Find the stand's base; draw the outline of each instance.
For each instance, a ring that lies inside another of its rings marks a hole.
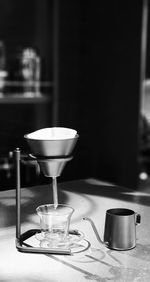
[[[20,238],[16,238],[16,247],[20,252],[33,253],[38,253],[53,254],[57,254],[61,255],[62,254],[69,255],[71,254],[71,250],[69,249],[60,249],[48,248],[34,247],[25,242],[28,239],[34,235],[41,232],[41,230],[37,229],[31,229],[25,232],[26,233],[21,234]]]
[[[16,238],[16,247],[20,252],[31,253],[35,253],[64,255],[70,255],[75,253],[79,253],[89,249],[90,245],[90,243],[86,240],[82,238],[82,233],[75,231],[74,230],[69,232],[69,236],[71,237],[72,244],[65,245],[63,246],[59,246],[54,248],[49,245],[49,242],[42,238],[41,237],[41,230],[39,229],[32,229],[27,231],[20,236],[20,238]],[[31,242],[34,237],[36,241],[38,240],[40,244],[40,247],[37,247],[33,246],[34,244],[26,242],[27,241]],[[31,239],[31,240],[28,239],[32,238]]]

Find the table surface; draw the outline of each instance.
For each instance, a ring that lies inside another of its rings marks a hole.
[[[69,256],[63,255],[41,254],[30,254],[19,252],[15,246],[15,190],[4,191],[0,192],[0,281],[30,282],[45,281],[56,282],[66,281],[78,282],[91,281],[105,282],[109,281],[122,282],[150,282],[150,194],[139,192],[105,183],[95,179],[87,179],[58,184],[58,189],[59,203],[65,203],[71,205],[75,210],[71,222],[71,227],[79,230],[84,233],[86,239],[91,245],[89,249],[80,253],[75,253]],[[94,222],[101,237],[103,236],[106,209],[120,207],[129,208],[141,214],[141,224],[136,227],[137,240],[135,249],[124,251],[117,251],[106,248],[105,245],[99,243],[89,223],[81,219],[85,216],[90,217]],[[32,228],[39,228],[39,220],[35,210],[38,205],[48,203],[52,203],[52,188],[49,184],[40,186],[21,189],[21,233]]]

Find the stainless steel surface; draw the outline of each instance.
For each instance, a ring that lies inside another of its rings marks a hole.
[[[84,218],[82,219],[87,221],[91,224],[91,228],[92,227],[94,232],[97,239],[100,244],[104,244],[106,243],[101,240],[103,239],[101,239],[96,227],[93,221],[92,219],[91,221],[91,218],[86,217],[82,217]]]
[[[77,131],[67,128],[56,127],[54,128],[48,128],[42,129],[26,135],[24,137],[29,145],[31,151],[33,155],[31,155],[34,159],[34,155],[36,157],[39,164],[41,170],[45,176],[50,177],[55,177],[60,176],[67,162],[73,158],[69,156],[71,155],[75,146],[79,136],[76,132]],[[74,133],[76,135],[72,138],[68,138],[68,136],[73,136]],[[63,138],[62,137],[64,133],[64,139],[58,139],[60,138],[58,137]],[[56,139],[53,138],[55,137]]]
[[[44,128],[31,133],[25,135],[24,138],[26,139],[31,151],[35,156],[50,157],[54,157],[67,156],[71,154],[74,148],[79,137],[75,130],[69,128],[57,127],[53,127],[51,128]]]
[[[134,248],[136,245],[136,230],[135,226],[140,223],[140,215],[136,213],[131,210],[125,209],[120,209],[114,209],[106,211],[106,217],[104,235],[104,241],[101,239],[97,229],[94,223],[91,219],[92,218],[84,217],[83,220],[89,221],[97,239],[100,244],[104,244],[107,247],[111,249],[122,250],[128,250]],[[122,217],[121,215],[122,212]]]
[[[104,242],[106,242],[108,248],[119,250],[128,250],[134,248],[136,245],[136,226],[137,222],[136,219],[137,217],[135,212],[131,210],[127,209],[119,208],[113,208],[115,209],[110,209],[106,211],[105,229],[104,232]]]
[[[28,144],[32,153],[36,156],[49,157],[63,156],[67,156],[71,154],[75,146],[79,136],[78,133],[75,137],[75,138],[63,140],[36,140],[28,138],[28,136],[26,135],[24,136],[27,141]]]
[[[14,156],[16,167],[16,238],[19,239],[20,239],[21,231],[20,220],[21,222],[20,213],[21,215],[20,208],[21,192],[20,187],[20,183],[21,185],[20,180],[20,150],[21,149],[17,148],[16,149],[14,152]]]
[[[67,157],[69,158],[64,158],[50,159],[46,159],[40,160],[39,158],[38,162],[40,167],[40,169],[44,175],[44,176],[49,177],[56,177],[60,176],[66,164],[66,163],[72,159],[72,157]]]

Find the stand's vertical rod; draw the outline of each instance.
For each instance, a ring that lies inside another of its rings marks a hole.
[[[58,198],[57,183],[57,177],[52,177],[52,181],[53,195],[53,199],[54,207],[57,208],[58,204]]]
[[[20,149],[18,148],[16,148],[14,152],[15,154],[16,170],[16,238],[19,239],[20,239],[21,230],[20,223],[21,222],[20,217],[20,203],[21,199],[20,182]]]

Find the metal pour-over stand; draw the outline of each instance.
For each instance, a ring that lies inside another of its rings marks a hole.
[[[34,235],[41,232],[41,230],[39,229],[31,229],[21,234],[21,182],[20,171],[21,153],[19,148],[14,149],[14,156],[16,171],[16,247],[19,251],[29,253],[39,253],[62,254],[71,254],[71,250],[68,248],[62,249],[54,248],[50,248],[34,247],[25,242],[28,239]],[[53,196],[56,200],[57,182],[57,176],[60,176],[64,168],[65,164],[73,158],[69,153],[71,153],[77,141],[78,137],[78,135],[76,135],[76,137],[69,141],[71,145],[69,149],[65,155],[61,156],[45,156],[43,157],[30,154],[29,156],[30,160],[36,160],[38,163],[43,173],[46,177],[50,177],[52,178]],[[29,139],[29,145],[31,145],[31,150],[32,150],[34,154],[35,145],[33,141],[33,147],[32,144],[33,139],[32,141],[31,139],[31,144]],[[38,148],[39,149],[37,145],[36,148]],[[40,144],[41,146],[41,141]]]

